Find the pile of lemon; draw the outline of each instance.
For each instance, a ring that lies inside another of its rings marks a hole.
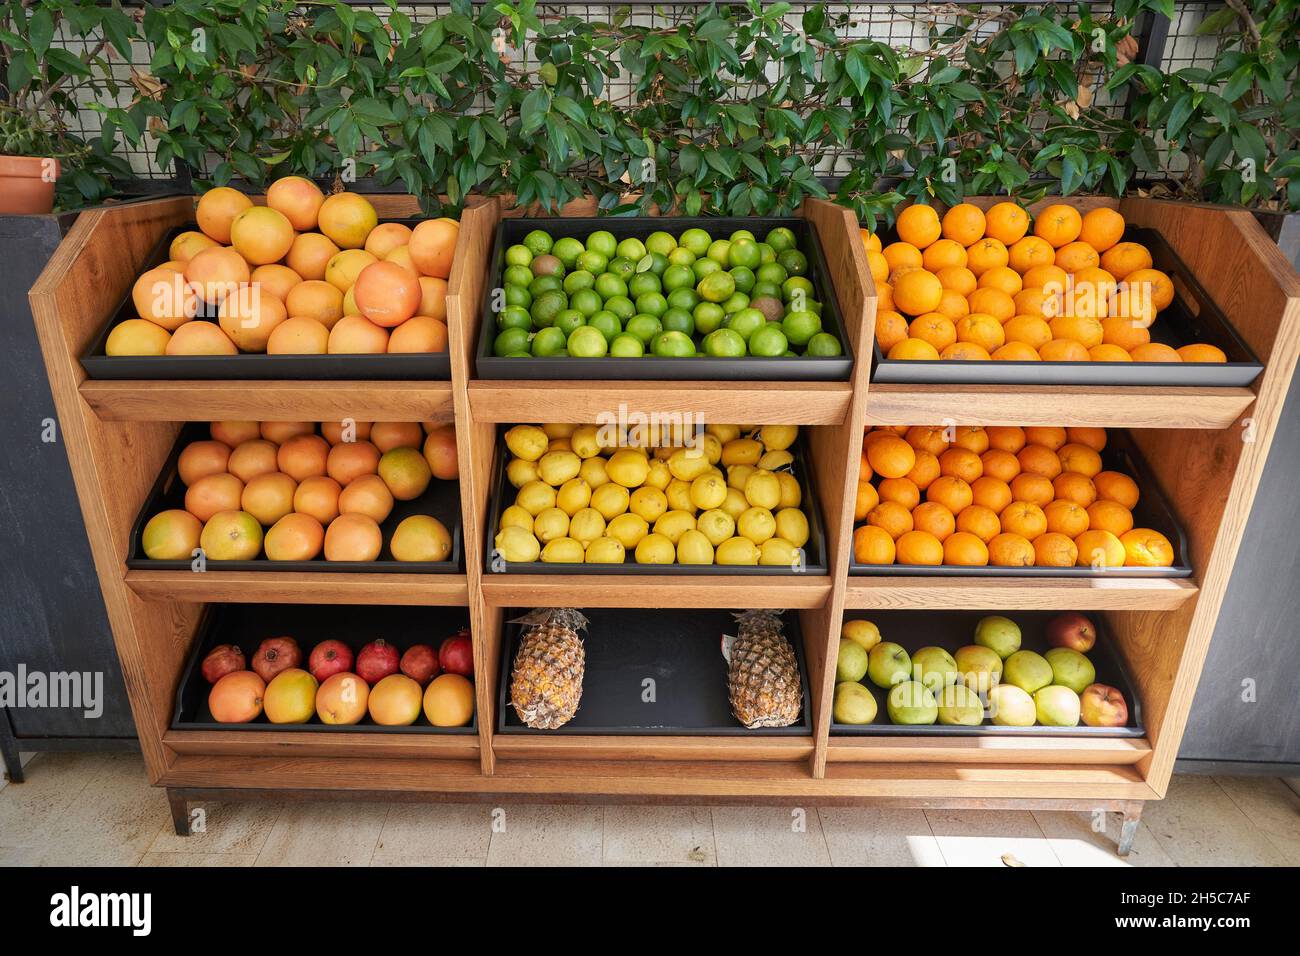
[[[512,562],[618,564],[630,560],[640,564],[785,566],[797,571],[804,564],[803,548],[811,534],[791,449],[798,437],[798,425],[709,425],[699,430],[681,425],[516,424],[504,436],[510,455],[505,476],[516,490],[515,501],[502,512],[489,561],[495,571]]]

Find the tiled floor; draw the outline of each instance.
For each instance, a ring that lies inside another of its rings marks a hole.
[[[1177,776],[1165,801],[1147,805],[1132,854],[1123,862],[1114,853],[1119,820],[1112,813],[1099,821],[1107,832],[1094,832],[1092,816],[1082,813],[826,808],[479,805],[320,803],[241,803],[203,806],[196,821],[202,830],[185,839],[174,836],[165,797],[147,785],[139,755],[46,754],[25,758],[27,783],[10,785],[0,779],[0,865],[468,865],[794,865],[1005,866],[1300,865],[1300,797],[1278,779]]]

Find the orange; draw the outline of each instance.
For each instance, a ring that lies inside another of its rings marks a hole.
[[[860,235],[864,245],[865,250],[869,252],[874,251],[879,251],[881,247],[881,240],[872,232],[864,228],[860,228]]]
[[[959,448],[963,448],[982,455],[989,447],[989,440],[986,430],[981,426],[958,426],[953,434],[952,445]]]
[[[944,238],[936,241],[924,249],[922,260],[923,268],[936,273],[943,269],[951,267],[965,267],[967,260],[967,253],[964,245],[951,239]]]
[[[1094,449],[1086,445],[1075,443],[1068,443],[1056,452],[1063,471],[1080,473],[1090,478],[1102,471],[1102,464],[1100,456]]]
[[[968,256],[967,266],[977,277],[992,268],[1007,266],[1009,261],[1009,255],[1006,246],[995,238],[984,238],[971,245],[967,250]]]
[[[916,462],[914,466],[905,477],[914,484],[922,491],[926,490],[933,481],[940,476],[940,467],[937,457],[928,451],[919,448],[916,452]]]
[[[1046,519],[1046,531],[1063,534],[1072,539],[1089,529],[1090,519],[1085,507],[1073,501],[1059,499],[1049,504],[1043,511]]]
[[[1071,426],[1066,428],[1067,442],[1081,444],[1099,452],[1105,448],[1107,443],[1107,433],[1105,428],[1097,427],[1089,427]]]
[[[1027,442],[1025,430],[1019,426],[987,426],[985,430],[989,438],[991,448],[1017,453]]]
[[[859,480],[864,481],[868,481],[873,477],[874,473],[871,468],[865,452],[865,447],[860,459],[860,471]]]
[[[1132,362],[1132,356],[1120,346],[1110,344],[1101,344],[1088,349],[1090,360],[1096,362]]]
[[[1168,275],[1161,271],[1153,268],[1140,268],[1130,273],[1124,278],[1130,287],[1139,286],[1145,286],[1153,304],[1157,311],[1164,310],[1172,303],[1175,292],[1172,281]]]
[[[1087,349],[1102,343],[1104,331],[1100,319],[1077,315],[1060,315],[1052,319],[1048,326],[1055,339],[1067,339],[1078,343]]]
[[[950,442],[949,434],[944,427],[936,426],[926,426],[916,425],[908,428],[905,436],[908,443],[918,450],[925,450],[936,456],[943,453],[949,446]]]
[[[1008,250],[1008,265],[1020,274],[1027,275],[1040,268],[1055,266],[1055,251],[1049,242],[1036,236],[1027,236],[1012,244]]]
[[[859,480],[855,502],[855,521],[864,521],[871,510],[875,508],[880,500],[878,492],[869,480]]]
[[[1003,325],[1003,331],[1007,342],[1020,343],[1036,350],[1051,341],[1053,337],[1048,321],[1034,315],[1023,314],[1014,316]]]
[[[939,462],[942,475],[957,477],[968,483],[973,482],[983,474],[983,464],[979,455],[969,449],[958,447],[950,447],[939,456]]]
[[[944,348],[940,354],[940,358],[946,360],[975,361],[989,361],[992,357],[988,350],[976,343],[959,341]]]
[[[910,323],[908,331],[910,337],[927,342],[941,351],[956,341],[958,334],[954,322],[940,312],[928,312],[916,318]]]
[[[1098,291],[1091,283],[1081,286],[1077,285],[1063,297],[1061,315],[1090,318],[1099,320],[1109,315],[1110,303],[1104,295],[1099,295]]]
[[[1058,249],[1078,239],[1082,228],[1082,218],[1078,211],[1071,206],[1063,204],[1053,204],[1042,210],[1038,215],[1034,224],[1034,234],[1050,243],[1054,248]]]
[[[1055,493],[1052,480],[1042,475],[1031,473],[1022,473],[1012,480],[1010,487],[1014,500],[1031,502],[1045,508],[1055,497]]]
[[[1064,427],[1056,426],[1029,426],[1024,429],[1026,444],[1036,444],[1041,445],[1053,451],[1057,451],[1068,442],[1068,432]]]
[[[968,301],[971,314],[981,314],[994,318],[999,325],[1013,317],[1016,313],[1015,304],[1011,296],[1002,290],[987,287],[978,289],[968,297]]]
[[[1076,273],[1083,269],[1098,267],[1100,258],[1096,250],[1086,243],[1076,241],[1068,243],[1057,250],[1055,255],[1054,264],[1070,273]]]
[[[985,235],[986,218],[982,210],[970,203],[960,203],[950,208],[944,215],[942,221],[942,234],[947,239],[956,241],[964,247],[974,243]]]
[[[362,248],[370,232],[377,224],[377,214],[373,206],[361,195],[346,193],[337,193],[327,197],[318,209],[318,229],[343,250]]]
[[[900,311],[906,314],[916,316],[935,311],[942,298],[943,288],[935,274],[919,269],[900,276],[893,285],[894,302]]]
[[[1169,540],[1160,532],[1147,528],[1135,528],[1120,536],[1120,540],[1126,552],[1125,565],[1139,567],[1170,567],[1174,560],[1173,548]]]
[[[921,497],[920,490],[916,484],[906,477],[883,479],[877,489],[880,500],[898,503],[910,511],[920,503]]]
[[[1101,265],[1118,280],[1122,280],[1135,271],[1152,269],[1152,259],[1148,250],[1137,242],[1121,242],[1106,250],[1101,259]]]
[[[1130,477],[1122,473],[1113,471],[1103,471],[1094,477],[1093,481],[1099,498],[1115,502],[1130,510],[1137,505],[1140,494],[1136,482]]]
[[[877,304],[878,309],[889,311],[896,311],[893,303],[892,286],[887,282],[884,281],[876,283]],[[433,281],[428,277],[422,277],[422,284],[426,281]]]
[[[889,263],[881,253],[877,252],[867,252],[867,258],[868,266],[873,280],[877,286],[886,282],[888,278],[890,270]]]
[[[942,542],[955,531],[955,519],[952,512],[945,506],[937,502],[925,502],[915,508],[912,514],[913,525],[914,529],[929,533]]]
[[[1000,513],[999,518],[1003,530],[1020,535],[1030,540],[1047,531],[1047,521],[1044,510],[1032,502],[1014,501]]]
[[[1128,556],[1126,548],[1117,536],[1108,530],[1087,530],[1079,535],[1074,542],[1078,550],[1076,564],[1080,566],[1089,566],[1100,569],[1123,567]]]
[[[892,360],[925,360],[936,361],[940,359],[939,351],[931,344],[922,340],[909,338],[892,346],[886,357]]]
[[[1050,318],[1059,313],[1059,306],[1055,296],[1050,296],[1041,288],[1030,288],[1026,287],[1014,295],[1013,300],[1016,310],[1016,315],[1025,315],[1037,317]]]
[[[1070,567],[1075,565],[1078,555],[1078,548],[1070,537],[1060,533],[1048,532],[1035,539],[1033,545],[1036,566],[1051,567]]]
[[[887,354],[894,345],[908,337],[908,326],[906,320],[898,312],[890,310],[877,311],[876,322],[876,340],[882,352]]]
[[[985,541],[975,534],[962,531],[958,531],[947,538],[943,543],[943,563],[948,565],[969,566],[983,566],[989,563],[989,555]]]
[[[932,206],[914,203],[900,212],[896,224],[896,231],[900,239],[920,249],[925,248],[940,237],[942,230],[937,212]]]
[[[1005,266],[991,268],[985,272],[978,278],[978,288],[989,288],[996,289],[1014,297],[1022,290],[1023,284],[1021,276],[1012,269]]]
[[[1074,283],[1076,289],[1087,289],[1096,295],[1098,301],[1106,302],[1108,307],[1111,299],[1116,293],[1118,284],[1116,279],[1107,271],[1097,266],[1089,266],[1074,272]]]
[[[1059,475],[1063,470],[1061,462],[1056,453],[1050,448],[1036,444],[1028,444],[1016,455],[1023,471],[1032,474],[1042,475],[1050,481]]]
[[[1090,360],[1087,348],[1078,341],[1071,339],[1057,338],[1040,347],[1038,351],[1044,361],[1078,362]]]
[[[945,506],[949,511],[955,515],[973,502],[973,493],[969,484],[964,480],[956,476],[946,475],[935,480],[926,490],[927,501],[936,502]]]
[[[973,272],[963,266],[959,268],[950,267],[939,270],[937,276],[945,289],[957,292],[966,297],[977,288],[977,278]]]
[[[1027,212],[1015,202],[1003,201],[989,208],[985,215],[985,234],[1009,246],[1026,236],[1029,226],[1029,217]]]
[[[1081,473],[1070,471],[1064,471],[1052,481],[1055,496],[1057,500],[1070,502],[1086,508],[1096,500],[1098,493],[1092,479]]]
[[[1106,499],[1099,499],[1087,508],[1090,521],[1089,530],[1104,530],[1118,536],[1132,529],[1134,523],[1131,511],[1120,503]]]
[[[866,519],[868,524],[880,528],[888,533],[895,541],[902,535],[913,529],[913,517],[909,510],[896,502],[882,501],[869,512]]]
[[[955,322],[969,313],[970,309],[966,296],[954,290],[945,288],[936,311],[946,316]]]
[[[853,537],[853,546],[854,560],[861,564],[888,565],[894,563],[896,552],[895,540],[886,532],[875,526],[864,525],[855,529]]]
[[[971,484],[973,506],[980,506],[988,509],[996,514],[1000,512],[1015,499],[1008,483],[1000,479],[992,477],[986,474]]]
[[[196,221],[201,231],[207,236],[224,246],[231,242],[231,226],[236,216],[253,205],[252,200],[239,191],[229,187],[217,187],[207,191],[199,200],[195,212]]]
[[[914,531],[903,534],[896,542],[897,561],[901,564],[938,566],[944,563],[944,544],[933,535],[923,531]]]
[[[230,224],[231,246],[251,265],[262,265],[278,262],[289,252],[295,237],[293,226],[284,215],[270,207],[252,206],[238,214]]]
[[[1153,324],[1156,317],[1156,308],[1152,298],[1150,287],[1144,284],[1130,286],[1127,280],[1123,280],[1107,304],[1108,310],[1107,314],[1128,318],[1133,325],[1146,328]]]
[[[996,512],[989,508],[978,504],[973,504],[962,510],[956,519],[956,526],[959,531],[974,535],[986,544],[1001,531],[1000,521]]]
[[[1054,250],[1047,264],[1035,266],[1023,274],[1024,288],[1042,288],[1046,291],[1052,290],[1056,293],[1061,292],[1066,286],[1068,275],[1064,270],[1054,264]]]
[[[888,435],[871,442],[866,454],[873,471],[884,478],[902,478],[915,466],[915,451],[905,440],[895,435]]]
[[[1005,343],[1005,333],[1000,320],[996,317],[981,310],[965,316],[956,322],[956,334],[959,341],[973,343],[988,351],[998,348]]]
[[[1032,544],[1024,536],[1009,532],[1003,532],[994,537],[988,544],[990,563],[997,566],[1027,567],[1035,565],[1035,552]]]
[[[288,219],[296,231],[304,232],[317,229],[319,208],[324,203],[324,195],[317,185],[310,180],[300,176],[286,176],[275,181],[268,188],[266,194],[266,205],[278,211]]]
[[[1103,343],[1115,345],[1130,352],[1133,348],[1150,342],[1150,334],[1146,327],[1136,326],[1131,318],[1120,316],[1111,316],[1102,320],[1103,336]]]
[[[1161,343],[1150,342],[1136,346],[1129,351],[1134,362],[1180,362],[1184,360],[1179,352],[1167,345]]]
[[[1176,350],[1183,362],[1216,363],[1223,363],[1227,361],[1226,354],[1216,346],[1204,343],[1193,343],[1181,347]]]
[[[1009,482],[1017,476],[1022,470],[1017,455],[1002,449],[991,448],[981,456],[982,473],[1004,482]]]
[[[1119,242],[1123,235],[1125,224],[1124,216],[1112,209],[1100,207],[1088,212],[1082,219],[1079,239],[1093,247],[1099,253],[1104,252]]]
[[[891,274],[906,269],[921,269],[924,263],[922,252],[918,247],[906,242],[896,242],[884,247],[882,253],[889,265]]]

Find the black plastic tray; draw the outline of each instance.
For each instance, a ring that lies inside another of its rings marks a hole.
[[[1175,348],[1194,343],[1214,344],[1225,352],[1227,363],[1087,362],[922,360],[889,360],[873,338],[874,359],[871,380],[878,383],[905,384],[1086,385],[1243,387],[1251,384],[1263,370],[1262,363],[1161,234],[1154,229],[1126,227],[1123,240],[1143,243],[1151,253],[1154,267],[1168,274],[1174,283],[1175,297],[1150,328],[1152,340]],[[882,236],[882,243],[893,239]]]
[[[723,634],[736,634],[737,625],[731,611],[707,609],[591,609],[582,609],[590,624],[581,635],[585,649],[585,671],[581,703],[574,718],[561,729],[549,731],[529,728],[520,721],[508,697],[514,657],[524,626],[508,623],[527,611],[513,609],[506,612],[498,693],[497,733],[537,735],[808,736],[812,731],[809,682],[797,612],[784,612],[784,634],[794,648],[800,673],[803,702],[799,721],[789,727],[746,729],[732,715],[728,697],[727,662],[720,651]],[[643,702],[647,678],[654,681],[655,702]]]
[[[876,698],[878,709],[875,722],[863,725],[843,724],[832,720],[832,734],[848,736],[986,736],[1135,738],[1145,736],[1141,703],[1125,662],[1110,636],[1103,617],[1095,612],[1087,615],[1098,628],[1097,643],[1086,655],[1095,668],[1097,682],[1115,687],[1123,693],[1129,709],[1129,723],[1122,727],[1059,727],[1049,726],[1011,727],[994,725],[986,720],[981,726],[917,725],[899,725],[891,723],[886,710],[887,690],[878,687],[864,676],[864,683]],[[961,647],[973,644],[975,624],[985,615],[1000,614],[1016,622],[1022,630],[1022,649],[1043,653],[1049,649],[1044,634],[1046,622],[1060,611],[892,611],[852,612],[844,620],[869,619],[880,628],[882,640],[900,644],[910,655],[923,646],[940,646],[952,653]]]
[[[1189,577],[1192,572],[1187,536],[1169,501],[1126,431],[1107,429],[1107,445],[1101,454],[1104,469],[1125,473],[1137,483],[1140,495],[1137,507],[1133,510],[1134,526],[1150,528],[1164,534],[1174,548],[1174,564],[1169,567],[1122,567],[1099,570],[1088,567],[1041,567],[961,566],[955,565],[923,566],[899,564],[871,565],[851,560],[849,575],[872,576],[902,575],[906,576],[1055,577],[1075,577],[1176,578]]]
[[[321,605],[295,604],[217,604],[206,609],[175,694],[175,704],[170,729],[181,730],[302,731],[341,733],[428,734],[468,735],[477,733],[477,711],[469,725],[451,728],[433,727],[422,712],[416,723],[408,726],[376,725],[368,715],[355,725],[326,725],[316,717],[304,724],[273,724],[263,715],[251,723],[222,723],[214,720],[208,707],[209,684],[200,671],[201,664],[209,649],[220,644],[236,644],[249,658],[264,638],[290,635],[298,641],[305,661],[315,644],[328,639],[342,640],[355,653],[370,641],[381,637],[402,652],[416,643],[427,643],[435,647],[469,623],[467,609],[458,607]]]
[[[90,379],[115,380],[151,379],[163,380],[450,380],[449,352],[431,353],[288,355],[245,354],[206,356],[107,356],[105,349],[106,341],[113,328],[122,321],[137,317],[129,287],[79,361]],[[169,245],[177,233],[198,228],[190,224],[167,231],[149,255],[140,272],[167,262]],[[206,307],[196,318],[216,321],[216,308]],[[383,220],[414,226],[420,219]]]
[[[206,566],[211,570],[245,571],[389,572],[394,573],[459,573],[462,569],[462,524],[458,482],[434,478],[422,496],[410,501],[394,501],[393,510],[381,527],[384,543],[380,558],[372,562],[328,561],[321,556],[308,561],[272,561],[264,557],[251,560],[223,561],[207,559]],[[132,527],[127,568],[143,570],[172,570],[193,573],[190,560],[152,560],[145,555],[141,541],[144,527],[153,516],[164,510],[184,508],[185,488],[177,473],[177,465],[180,454],[188,443],[209,438],[207,423],[190,422],[183,427],[162,471],[157,479]],[[418,514],[426,514],[438,518],[452,534],[452,552],[448,560],[440,562],[401,562],[392,558],[389,545],[394,530],[404,518]]]
[[[741,381],[847,381],[851,374],[853,359],[821,242],[813,222],[800,218],[753,217],[670,217],[662,218],[606,217],[584,218],[503,219],[496,230],[483,297],[476,364],[480,379],[538,380],[712,380]],[[584,240],[592,231],[607,230],[617,238],[643,237],[659,229],[678,235],[690,228],[703,228],[715,236],[727,235],[738,229],[749,229],[761,240],[768,230],[783,226],[794,231],[798,248],[806,254],[816,300],[822,304],[823,327],[837,336],[845,354],[834,357],[630,357],[575,358],[564,356],[504,358],[491,353],[497,329],[491,290],[502,285],[504,249],[521,241],[533,229],[545,229],[553,238],[572,237]]]
[[[791,450],[794,457],[794,474],[800,483],[802,495],[800,508],[808,519],[810,537],[804,547],[805,563],[799,571],[780,566],[651,564],[640,564],[626,558],[623,564],[582,563],[508,562],[493,559],[495,537],[502,512],[515,492],[506,475],[506,451],[503,425],[497,440],[491,488],[495,490],[489,505],[488,523],[485,530],[484,571],[489,574],[513,574],[698,575],[824,575],[828,573],[826,539],[819,504],[815,495],[810,455],[807,450],[805,437],[802,433]]]

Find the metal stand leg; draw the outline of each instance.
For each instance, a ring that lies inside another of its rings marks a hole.
[[[1142,811],[1142,803],[1138,801],[1133,808],[1123,811],[1123,820],[1117,847],[1117,855],[1124,858],[1130,853],[1135,839]]]
[[[167,794],[176,835],[186,837],[190,835],[190,822],[188,798],[176,791],[168,789]]]
[[[13,734],[7,712],[0,708],[0,758],[2,758],[5,772],[11,783],[22,783],[25,779],[16,738]]]

